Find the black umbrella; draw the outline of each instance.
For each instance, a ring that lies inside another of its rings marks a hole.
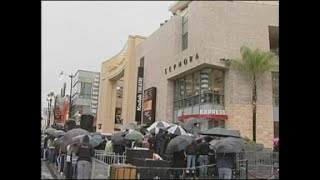
[[[190,118],[186,120],[185,121],[183,125],[183,127],[187,132],[191,132],[194,127],[200,124],[201,124],[201,120],[193,118]]]
[[[72,138],[80,135],[90,135],[90,133],[89,132],[85,130],[80,128],[75,128],[77,129],[73,129],[69,131],[61,138],[57,140],[57,144],[61,144],[60,145],[64,151],[65,149],[66,151],[66,147],[72,142]]]
[[[191,144],[194,139],[195,141],[195,137],[186,135],[180,135],[174,138],[169,142],[167,146],[166,153],[170,153],[179,152],[177,151],[185,150],[187,146]]]
[[[208,130],[202,132],[199,134],[208,135],[218,136],[225,137],[240,137],[240,135],[239,131],[224,129],[226,128],[216,127],[214,128],[212,128]]]
[[[102,143],[102,139],[101,136],[97,135],[93,136],[88,135],[89,139],[89,143],[94,147],[96,147]],[[70,143],[75,144],[81,144],[85,135],[80,135],[72,138],[72,142]]]
[[[125,132],[118,132],[116,133],[111,137],[112,143],[116,145],[120,145],[124,144],[125,140],[124,142],[124,138],[126,134]]]
[[[62,130],[56,130],[55,132],[54,130],[53,136],[57,138],[58,137],[63,136],[67,133]]]
[[[226,137],[228,138],[224,138],[215,142],[210,142],[210,143],[213,147],[216,153],[237,153],[241,152],[244,148],[244,143],[242,139],[240,138]]]
[[[44,132],[50,135],[54,135],[54,132],[57,130],[53,128],[48,128],[44,130]]]

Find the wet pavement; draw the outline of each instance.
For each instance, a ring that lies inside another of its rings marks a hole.
[[[41,161],[41,179],[55,179],[52,175],[51,171],[49,169],[47,162],[46,162],[42,160]]]

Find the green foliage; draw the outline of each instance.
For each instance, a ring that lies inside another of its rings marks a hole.
[[[276,60],[278,59],[276,54],[270,51],[265,52],[257,48],[258,49],[251,49],[247,47],[243,46],[240,50],[241,54],[241,58],[239,59],[232,59],[230,63],[232,67],[234,67],[240,70],[247,72],[251,76],[258,76],[266,72],[268,72],[272,70],[276,65]]]

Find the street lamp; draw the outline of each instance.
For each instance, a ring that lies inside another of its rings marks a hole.
[[[51,92],[47,95],[48,107],[48,120],[47,129],[50,125],[51,111],[51,106],[54,95],[54,94],[55,93]]]
[[[74,75],[72,74],[70,75],[69,76],[69,77],[71,80],[70,94],[69,99],[69,120],[71,118],[72,114],[71,112],[72,108],[71,99],[72,101],[72,93],[73,83],[73,79]]]

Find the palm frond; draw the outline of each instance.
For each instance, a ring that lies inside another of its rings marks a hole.
[[[245,46],[244,46],[240,48],[241,55],[241,59],[235,59],[231,61],[231,65],[235,67],[240,70],[247,72],[252,75],[260,75],[268,71],[272,70],[275,66],[275,61],[277,58],[276,54],[272,52],[268,51],[268,52],[261,51],[261,50],[257,48],[253,50]]]

